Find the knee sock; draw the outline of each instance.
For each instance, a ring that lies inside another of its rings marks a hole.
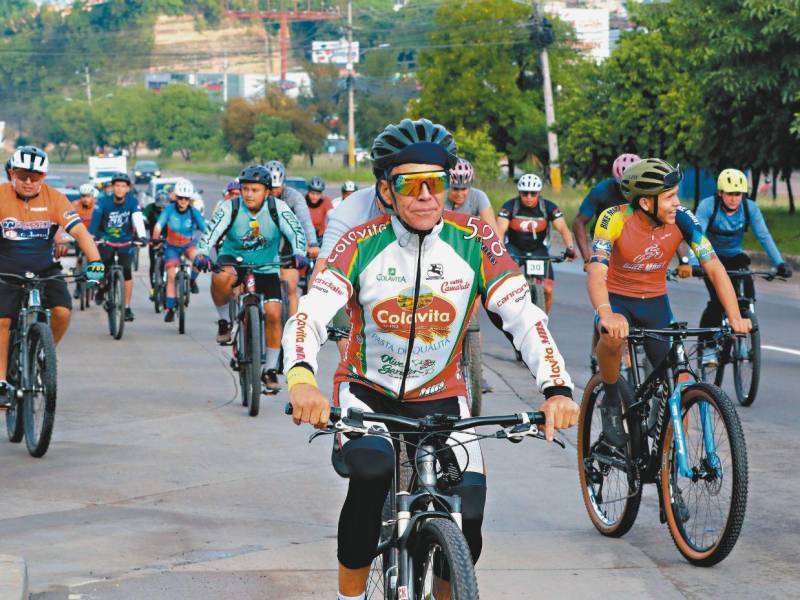
[[[265,369],[277,369],[281,348],[273,348],[267,347],[266,352],[266,358]]]
[[[607,383],[603,383],[605,393],[605,397],[603,401],[603,407],[620,407],[621,401],[619,386],[619,382],[613,383]]]
[[[191,282],[195,282],[199,275],[199,272],[192,269],[190,279]]]
[[[175,297],[167,297],[166,300],[166,308],[172,310],[174,310],[177,306],[177,298]]]
[[[229,318],[228,304],[225,304],[221,306],[215,306],[216,309],[221,320],[226,320],[226,322]]]
[[[365,592],[356,596],[346,596],[340,592],[338,593],[337,594],[337,600],[366,600],[366,594]]]

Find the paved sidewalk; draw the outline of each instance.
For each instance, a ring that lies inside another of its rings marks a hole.
[[[28,587],[27,570],[25,560],[20,557],[10,555],[0,554],[0,600],[27,600],[28,596]]]

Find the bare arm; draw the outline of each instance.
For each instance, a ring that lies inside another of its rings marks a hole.
[[[743,319],[740,312],[736,294],[729,277],[724,267],[717,257],[701,263],[708,278],[711,282],[725,311],[732,328],[738,333],[746,333],[750,331],[752,325],[750,319]]]
[[[558,232],[562,238],[566,247],[573,247],[573,238],[564,218],[560,217],[553,221],[553,226]]]
[[[591,302],[600,320],[601,335],[607,335],[614,339],[623,339],[628,337],[629,325],[626,318],[622,315],[614,313],[611,306],[606,281],[608,266],[598,262],[592,262],[587,269],[587,286]]]
[[[503,236],[501,235],[498,227],[498,223],[493,210],[491,207],[488,207],[479,211],[479,216],[490,225],[492,229],[501,240]]]
[[[591,251],[589,237],[586,231],[586,226],[589,222],[589,218],[581,213],[578,213],[573,220],[572,225],[572,231],[575,237],[575,241],[577,245],[584,262],[588,262],[591,256]]]
[[[498,217],[496,221],[497,225],[497,235],[500,240],[504,241],[510,222],[508,219],[502,217]]]
[[[95,243],[92,237],[84,225],[81,223],[76,225],[70,230],[70,234],[76,241],[81,250],[90,262],[96,262],[101,260],[100,256]]]

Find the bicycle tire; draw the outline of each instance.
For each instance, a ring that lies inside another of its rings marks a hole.
[[[125,293],[123,276],[121,269],[115,269],[112,273],[112,284],[110,290],[113,299],[111,303],[109,314],[110,322],[110,326],[113,322],[113,328],[111,330],[111,334],[115,340],[119,340],[123,337],[125,317]],[[113,313],[113,321],[111,316]]]
[[[733,346],[734,357],[732,357],[733,369],[734,387],[737,399],[741,406],[751,406],[756,397],[760,380],[760,369],[761,357],[760,336],[757,319],[755,314],[748,310],[742,312],[742,317],[751,319],[753,328],[749,335]],[[749,343],[746,359],[738,355],[739,343]],[[749,373],[745,363],[750,363]]]
[[[24,417],[21,400],[17,398],[15,393],[15,397],[11,399],[11,404],[6,411],[6,428],[9,441],[13,443],[20,443],[24,437]],[[9,348],[8,369],[8,381],[12,383],[16,389],[19,385],[19,377],[17,369],[18,351],[18,345],[14,340],[15,334],[12,329]]]
[[[435,576],[434,571],[440,571],[449,582],[451,600],[476,600],[480,597],[470,548],[461,530],[453,521],[439,517],[425,519],[420,529],[411,559],[414,582],[414,600],[426,600],[432,597],[434,590],[434,579],[442,579]],[[430,567],[430,580],[428,576],[428,567]]]
[[[462,368],[468,395],[467,399],[473,416],[480,416],[482,407],[482,385],[481,387],[482,373],[481,353],[479,332],[475,331],[467,331],[463,341],[462,352]]]
[[[397,561],[398,552],[396,546],[391,545],[383,552],[375,556],[371,565],[367,580],[365,595],[367,599],[377,599],[382,598],[386,599],[395,598],[394,587],[396,587]],[[379,545],[389,540],[393,534],[395,525],[395,495],[391,487],[385,499],[382,511],[382,526],[379,541]],[[391,577],[395,575],[395,585],[393,588]]]
[[[676,514],[677,498],[691,497],[692,493],[682,493],[677,485],[673,488],[676,480],[673,437],[674,433],[671,419],[667,422],[661,448],[662,465],[659,485],[667,523],[673,540],[680,553],[693,565],[707,567],[719,563],[731,552],[737,541],[745,517],[748,488],[748,465],[745,439],[740,422],[733,403],[719,387],[704,383],[697,383],[683,389],[681,400],[681,411],[689,425],[700,420],[698,415],[692,420],[689,416],[689,410],[703,400],[716,409],[727,435],[730,452],[730,476],[725,478],[726,470],[723,463],[723,479],[732,479],[730,486],[730,508],[724,516],[724,526],[718,540],[707,548],[699,547],[689,535],[687,528],[691,515],[679,522]],[[702,492],[709,491],[717,498],[725,482],[720,480],[719,489],[714,492],[716,483],[701,479],[696,482],[686,479],[681,480],[693,483],[699,483],[701,487],[694,496],[699,498]],[[685,446],[688,452],[692,445],[693,440],[687,432]],[[714,432],[714,439],[720,444],[725,441]],[[710,530],[707,521],[702,528],[703,535]],[[704,450],[701,436],[701,443],[696,446]],[[691,512],[684,503],[686,514]],[[720,506],[719,500],[715,500],[714,505]],[[691,469],[694,461],[689,457]]]
[[[79,306],[79,311],[84,311],[87,306],[87,301],[85,291],[85,282],[79,280],[76,284],[78,294]]]
[[[24,424],[26,445],[31,457],[40,458],[48,451],[53,429],[56,405],[57,383],[57,369],[55,345],[50,327],[45,323],[37,322],[32,325],[29,331],[29,342],[28,381],[33,389],[25,392],[23,399]],[[42,403],[40,408],[35,405],[37,396],[36,389],[41,391]]]
[[[186,275],[183,271],[179,271],[176,276],[175,284],[177,292],[178,324],[178,330],[180,335],[185,334],[186,320],[186,311],[187,305],[186,300],[186,296],[188,292],[186,282]]]
[[[543,284],[539,283],[533,283],[529,285],[531,296],[531,302],[537,306],[543,311],[545,311],[545,299],[544,288]]]
[[[605,501],[602,494],[606,476],[614,471],[622,471],[610,466],[604,476],[600,468],[600,475],[603,479],[599,492],[589,485],[591,479],[597,480],[598,475],[594,460],[595,448],[600,450],[604,447],[592,441],[592,426],[595,405],[602,390],[602,382],[599,373],[591,378],[584,391],[579,415],[577,443],[578,469],[581,490],[585,506],[593,525],[603,535],[609,537],[621,537],[628,532],[636,520],[641,500],[642,488],[640,479],[634,493],[630,493],[629,474],[625,471],[625,478],[611,484],[617,488],[613,492],[615,500]],[[618,506],[613,519],[600,507],[613,502]],[[597,432],[602,431],[599,414],[596,414]],[[627,488],[624,493],[620,489],[622,483]],[[586,473],[591,466],[591,475]]]
[[[235,340],[233,349],[238,371],[242,406],[247,407],[249,402],[249,397],[250,393],[249,388],[249,375],[242,361],[242,355],[240,350],[245,344],[240,342],[243,340]],[[241,332],[237,334],[237,339],[240,335],[243,339],[245,333]],[[247,359],[245,356],[245,363]]]
[[[134,247],[133,254],[132,267],[134,272],[138,272],[139,268],[139,249],[138,247]]]
[[[153,289],[153,299],[154,309],[157,314],[161,312],[165,302],[164,298],[163,279],[163,259],[158,252],[154,257],[153,272],[151,286]]]
[[[248,402],[249,416],[254,417],[259,415],[261,390],[261,349],[262,331],[261,321],[257,305],[252,304],[247,306],[246,311],[247,335],[248,355],[249,361],[246,366],[247,376],[249,380],[249,393]]]

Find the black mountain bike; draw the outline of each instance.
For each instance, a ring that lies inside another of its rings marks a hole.
[[[752,321],[752,329],[748,335],[732,335],[715,339],[711,347],[716,357],[715,364],[705,364],[703,353],[705,343],[699,342],[697,352],[697,364],[698,374],[702,380],[721,386],[726,365],[732,364],[735,394],[740,406],[750,406],[756,398],[760,379],[761,349],[758,322],[755,311],[755,300],[745,293],[745,276],[759,276],[768,281],[775,279],[786,281],[786,279],[777,277],[775,273],[770,271],[752,271],[746,270],[728,270],[737,295],[741,316]],[[723,316],[723,327],[728,325],[727,316]]]
[[[21,288],[24,294],[22,308],[12,327],[9,346],[8,376],[10,406],[6,413],[6,427],[9,440],[19,444],[24,436],[29,454],[39,459],[47,452],[53,431],[57,391],[57,368],[55,344],[50,325],[50,311],[41,305],[41,289],[44,283],[50,280],[68,278],[61,273],[47,277],[36,277],[32,272],[22,275],[1,273],[0,278],[5,285]],[[76,281],[84,277],[78,276]]]
[[[104,307],[108,315],[109,334],[116,340],[120,340],[124,334],[125,312],[126,307],[125,298],[125,287],[123,267],[119,262],[119,252],[133,243],[116,244],[100,241],[97,245],[104,244],[113,249],[113,261],[106,275]]]
[[[310,441],[321,435],[339,433],[352,435],[377,434],[405,447],[406,461],[396,460],[394,477],[383,507],[383,526],[367,582],[366,599],[381,598],[396,600],[427,600],[433,597],[446,597],[448,588],[450,600],[473,600],[479,597],[476,576],[468,544],[461,530],[461,497],[447,494],[447,480],[460,479],[459,466],[445,459],[447,450],[484,439],[506,439],[512,442],[521,442],[527,436],[544,439],[537,426],[546,422],[542,412],[524,412],[512,415],[462,418],[451,415],[436,414],[417,419],[388,414],[366,412],[351,408],[345,416],[338,407],[331,407],[330,427],[311,435]],[[480,434],[463,430],[494,424],[503,428],[490,434]],[[446,441],[454,431],[469,437],[463,442]],[[411,471],[407,486],[401,486],[403,470]],[[386,424],[388,431],[368,425],[364,422]],[[417,443],[410,442],[404,434],[412,433]],[[286,415],[292,413],[291,403],[285,406]],[[563,442],[555,440],[563,449]]]
[[[153,303],[155,312],[159,313],[166,307],[166,276],[164,256],[164,245],[162,241],[150,242],[153,246],[153,256],[152,273],[150,283],[151,288],[153,291],[153,295],[151,299]]]
[[[78,277],[75,278],[75,284],[76,288],[74,293],[73,298],[79,301],[79,308],[82,312],[90,306],[94,291],[94,286],[89,285],[86,278],[82,276],[85,272],[88,262],[85,256],[79,248],[76,248],[76,264],[74,272]]]
[[[178,269],[175,276],[175,286],[177,298],[178,324],[179,334],[184,334],[186,329],[186,313],[189,307],[191,292],[191,266],[186,256],[182,255]]]
[[[644,484],[657,483],[661,522],[667,522],[672,537],[680,553],[695,566],[711,566],[723,560],[735,546],[744,519],[747,498],[748,468],[745,438],[733,403],[721,389],[713,385],[696,381],[684,345],[685,338],[712,333],[727,337],[731,330],[723,328],[688,329],[684,322],[667,329],[631,329],[628,341],[635,387],[633,391],[622,395],[633,399],[622,409],[629,440],[623,452],[605,441],[599,411],[594,410],[605,398],[599,374],[592,377],[584,390],[578,427],[578,472],[585,505],[593,524],[602,535],[619,538],[631,528],[637,516]],[[640,383],[636,348],[648,337],[672,340],[668,356]],[[678,375],[690,374],[690,381],[678,382]]]
[[[229,322],[233,325],[231,369],[238,372],[243,407],[247,407],[249,415],[253,417],[258,416],[262,390],[261,373],[266,360],[266,343],[264,337],[265,325],[264,296],[256,292],[255,285],[254,269],[269,266],[281,266],[281,263],[245,264],[240,257],[235,261],[218,263],[213,269],[217,272],[226,266],[232,266],[244,271],[243,284],[244,288],[240,294],[234,296],[229,302]]]

